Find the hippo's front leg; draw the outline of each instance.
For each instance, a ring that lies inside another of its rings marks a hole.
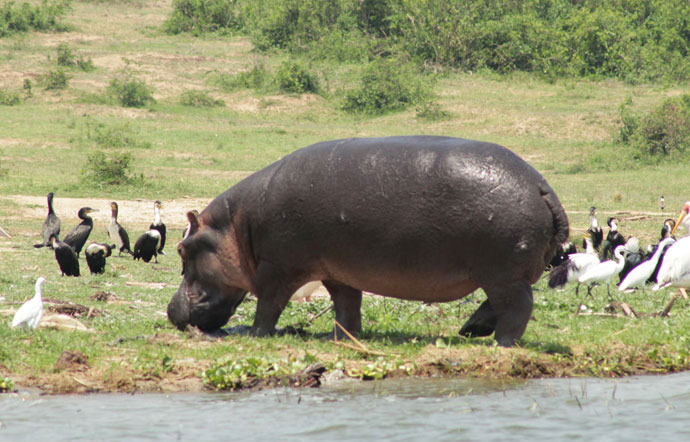
[[[495,340],[502,346],[512,346],[521,337],[525,330],[533,309],[533,298],[531,286],[526,280],[507,284],[488,287],[483,287],[487,295],[487,299],[461,328],[460,334],[466,336],[488,336],[495,330]]]
[[[292,295],[302,284],[295,276],[288,273],[269,263],[262,261],[257,268],[256,279],[256,295],[258,299],[254,322],[250,331],[250,335],[260,337],[274,334],[276,330],[276,325],[280,316],[290,299]]]

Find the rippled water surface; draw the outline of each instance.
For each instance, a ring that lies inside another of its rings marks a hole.
[[[156,394],[125,395],[121,394],[75,396],[39,396],[27,393],[0,396],[0,441],[175,441],[265,440],[283,441],[393,440],[397,441],[494,440],[690,440],[690,374],[638,377],[614,380],[590,379],[561,379],[534,381],[509,385],[476,380],[410,379],[373,382],[341,383],[316,389],[302,390],[281,389],[251,393],[193,394],[160,395]]]

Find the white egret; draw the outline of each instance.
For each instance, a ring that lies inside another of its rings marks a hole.
[[[632,287],[642,286],[643,293],[645,284],[654,271],[661,256],[664,252],[667,246],[674,243],[675,239],[669,237],[661,241],[658,245],[656,250],[650,259],[642,262],[631,270],[620,284],[618,290],[622,292]]]
[[[36,282],[35,289],[35,296],[22,305],[15,314],[11,326],[12,328],[21,327],[25,327],[33,330],[37,328],[42,317],[43,311],[42,288],[46,280],[44,277],[39,277]]]
[[[621,271],[624,265],[624,262],[626,249],[624,245],[618,245],[614,251],[614,255],[618,261],[609,260],[590,266],[578,279],[578,283],[588,283],[588,295],[591,295],[591,289],[594,282],[606,282],[609,297],[611,297],[610,290],[610,279]]]

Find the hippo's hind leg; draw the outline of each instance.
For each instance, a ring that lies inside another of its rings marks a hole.
[[[507,284],[483,287],[487,295],[487,299],[462,327],[460,331],[460,335],[471,336],[486,336],[495,331],[495,340],[502,346],[511,346],[523,335],[532,312],[533,304],[533,298],[531,286],[528,281],[520,281]]]
[[[334,304],[334,308],[336,316],[335,320],[351,334],[356,337],[361,331],[361,312],[362,292],[351,287],[330,281],[323,281],[324,286],[327,288]],[[336,325],[334,327],[334,337],[337,339],[343,339],[346,335],[341,328]]]

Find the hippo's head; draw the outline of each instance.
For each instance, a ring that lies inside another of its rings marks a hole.
[[[189,234],[178,246],[178,252],[182,260],[183,279],[177,291],[168,305],[167,312],[169,320],[180,330],[184,330],[188,324],[208,332],[216,330],[225,325],[245,296],[248,290],[237,287],[240,272],[236,264],[236,253],[230,253],[237,248],[232,246],[233,241],[227,234],[207,225],[195,213],[189,212],[190,230]]]

